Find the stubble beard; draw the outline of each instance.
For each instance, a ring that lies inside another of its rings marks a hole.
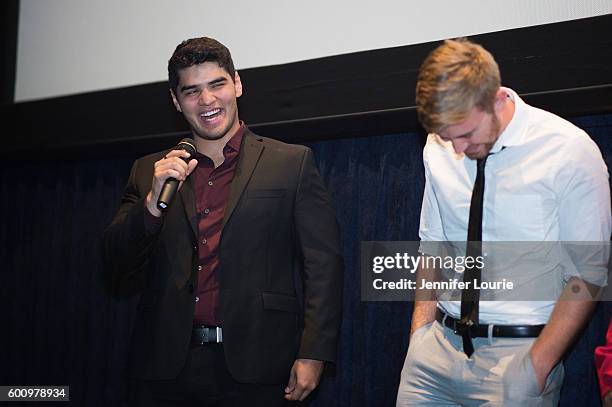
[[[494,140],[492,143],[484,143],[480,145],[484,147],[484,152],[478,152],[477,154],[471,155],[466,153],[466,156],[471,159],[474,160],[482,159],[488,156],[495,143],[498,139],[500,135],[501,123],[497,116],[493,113],[492,119],[491,130],[490,134],[493,136]]]

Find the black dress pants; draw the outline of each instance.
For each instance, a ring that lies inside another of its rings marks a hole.
[[[227,369],[222,344],[206,344],[202,346],[192,347],[185,366],[177,378],[170,380],[142,380],[132,379],[129,384],[128,393],[129,407],[202,407],[206,406],[215,407],[243,407],[247,406],[260,407],[268,407],[285,406],[284,391],[285,383],[272,385],[239,383],[234,380]]]

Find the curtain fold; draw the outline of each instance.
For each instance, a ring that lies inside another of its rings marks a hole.
[[[115,299],[105,290],[98,247],[101,233],[116,211],[133,158],[88,161],[83,159],[62,162],[18,160],[3,161],[0,176],[0,271],[0,322],[3,328],[0,337],[0,382],[4,385],[69,385],[73,405],[119,406],[125,394],[125,372],[134,300]],[[398,134],[393,135],[328,140],[311,144],[321,173],[333,197],[342,233],[346,266],[343,318],[339,359],[334,373],[323,381],[312,400],[312,406],[394,406],[399,377],[407,347],[412,304],[405,302],[366,303],[360,300],[359,242],[369,240],[418,240],[418,224],[424,180],[422,164],[423,134]],[[612,310],[611,303],[601,303],[587,329],[566,360],[566,383],[563,389],[561,405],[598,405],[599,395],[593,363],[593,349],[604,341],[605,332]],[[610,169],[612,162],[612,114],[575,118],[574,122],[587,131],[599,145]]]

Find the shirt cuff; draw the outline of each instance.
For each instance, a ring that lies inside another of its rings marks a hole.
[[[163,222],[163,217],[155,217],[148,209],[145,204],[144,213],[144,218],[145,232],[147,235],[151,235],[156,234],[159,230]]]

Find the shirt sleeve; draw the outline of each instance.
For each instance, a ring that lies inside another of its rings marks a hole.
[[[607,167],[596,144],[585,134],[584,137],[577,137],[568,142],[567,149],[568,162],[564,163],[557,175],[555,181],[558,194],[560,238],[575,267],[565,275],[566,280],[572,277],[579,277],[590,283],[600,286],[605,286],[607,282],[607,267],[610,251],[611,216],[610,193]]]
[[[304,295],[303,326],[298,357],[334,362],[336,358],[342,307],[343,268],[344,269],[339,227],[330,197],[315,164],[312,151],[308,147],[303,154],[295,201],[294,219],[297,241],[303,260],[303,291]]]
[[[145,200],[144,221],[145,227],[145,231],[147,235],[153,235],[157,233],[163,223],[163,217],[155,217],[146,207],[146,202]]]
[[[426,254],[433,255],[438,255],[439,244],[435,243],[445,240],[440,211],[433,183],[432,176],[427,157],[427,146],[423,152],[423,157],[425,176],[425,184],[420,217],[419,236],[421,241],[419,252]]]

